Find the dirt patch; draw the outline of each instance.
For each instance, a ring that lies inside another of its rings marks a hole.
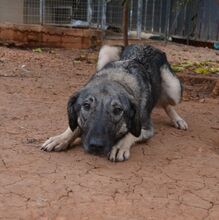
[[[93,156],[85,153],[80,145],[66,152],[54,153],[41,152],[38,147],[48,137],[62,132],[67,127],[66,108],[66,103],[69,96],[84,84],[95,70],[95,64],[86,59],[79,59],[82,52],[92,57],[97,52],[89,51],[50,49],[41,53],[34,53],[30,50],[9,49],[1,47],[0,52],[0,178],[0,219],[103,219],[110,220],[119,219],[123,220],[168,219],[178,220],[185,219],[195,219],[218,220],[219,218],[219,100],[205,97],[204,102],[200,99],[196,101],[189,99],[176,108],[189,124],[189,131],[182,131],[175,129],[161,109],[156,109],[153,114],[156,134],[149,142],[136,145],[132,149],[132,154],[129,161],[122,163],[111,163],[105,158]],[[167,45],[155,44],[166,51],[170,60],[174,62],[190,55],[191,59],[198,60],[205,59],[202,55],[217,58],[212,50],[202,48],[202,53],[196,53],[193,47],[187,47],[183,54],[182,45],[171,44]]]
[[[195,100],[203,99],[206,97],[218,97],[219,95],[218,89],[219,75],[217,76],[204,76],[196,74],[188,73],[184,73],[186,74],[178,74],[180,78],[184,85],[184,100],[192,99]]]

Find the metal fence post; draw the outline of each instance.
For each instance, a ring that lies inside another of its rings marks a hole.
[[[160,13],[159,17],[160,15],[159,22],[159,33],[163,32],[162,31],[162,19],[163,5],[163,1],[161,0],[160,3]]]
[[[40,0],[40,24],[43,25],[44,19],[43,20],[44,8],[44,0]]]
[[[143,2],[142,0],[138,0],[138,4],[137,19],[137,38],[140,39],[141,39],[142,25],[142,12]]]
[[[87,21],[90,26],[92,22],[92,12],[93,14],[92,9],[92,4],[93,4],[92,0],[87,0]]]
[[[148,0],[146,0],[145,4],[144,15],[145,16],[144,19],[144,31],[147,31],[147,18],[148,4]]]
[[[107,4],[106,0],[102,0],[102,13],[101,18],[102,16],[101,21],[101,29],[106,29],[106,14]]]
[[[97,5],[98,3],[97,16],[97,20],[98,28],[102,27],[101,26],[101,2],[103,1],[99,0],[98,0]]]
[[[170,34],[170,23],[171,9],[171,0],[167,0],[166,9],[166,15],[165,28],[166,26],[165,35],[165,40],[167,41],[168,38]]]
[[[155,8],[156,0],[153,0],[152,13],[152,25],[151,30],[152,34],[154,31],[154,27],[155,13]]]
[[[130,9],[129,14],[129,31],[133,30],[132,29],[132,24],[133,18],[132,20],[133,14],[133,0],[131,0],[130,4],[130,8],[129,11]]]

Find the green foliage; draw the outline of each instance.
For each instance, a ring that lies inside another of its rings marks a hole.
[[[186,69],[184,67],[179,64],[172,64],[172,68],[174,71],[175,72],[182,72]]]
[[[219,72],[219,67],[213,67],[205,66],[201,66],[203,67],[198,67],[194,69],[194,72],[200,74],[204,74],[215,73]]]
[[[41,53],[44,51],[40,48],[36,48],[31,50],[34,52]]]
[[[186,62],[174,64],[172,64],[172,69],[176,72],[190,71],[199,74],[206,74],[215,73],[219,73],[219,66],[218,64],[211,61],[207,61],[197,62],[186,61]]]

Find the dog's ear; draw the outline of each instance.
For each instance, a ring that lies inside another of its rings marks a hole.
[[[72,131],[76,128],[78,124],[77,121],[77,115],[76,108],[75,104],[78,97],[78,94],[74,94],[76,95],[71,96],[68,101],[67,108],[68,117],[69,123],[69,127],[70,127]]]
[[[134,136],[139,137],[141,133],[141,122],[139,109],[137,107],[136,103],[131,102],[131,107],[129,117],[128,128],[129,130]]]

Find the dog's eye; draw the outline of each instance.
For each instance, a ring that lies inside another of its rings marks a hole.
[[[90,104],[88,103],[84,103],[83,105],[83,109],[87,111],[91,110],[90,109]]]
[[[118,107],[113,109],[113,114],[116,115],[120,115],[122,113],[123,109]]]

